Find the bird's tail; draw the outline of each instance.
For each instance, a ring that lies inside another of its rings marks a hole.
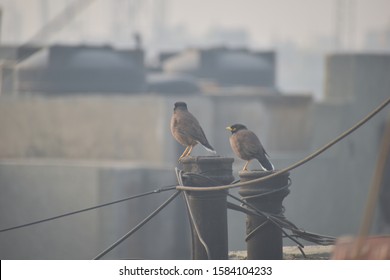
[[[274,170],[274,166],[273,165],[265,155],[264,157],[258,158],[258,160],[263,168],[264,169],[268,171],[272,171]]]
[[[212,153],[216,154],[216,152],[212,146],[207,142],[205,143],[200,143],[206,150]]]

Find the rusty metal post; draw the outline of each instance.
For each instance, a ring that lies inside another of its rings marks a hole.
[[[270,222],[264,217],[252,215],[247,215],[246,229],[247,235],[246,241],[247,243],[247,258],[252,260],[256,259],[261,260],[278,260],[283,259],[283,251],[282,232],[276,225]],[[288,188],[289,184],[289,172],[266,181],[241,187],[239,193],[248,204],[261,211],[271,214],[283,214],[283,200],[290,192]],[[243,182],[263,177],[272,173],[268,171],[241,171],[239,174],[242,183]]]
[[[192,225],[192,258],[196,260],[211,259],[228,259],[228,244],[227,221],[227,191],[186,191],[186,196],[188,200],[190,214],[190,221]],[[212,186],[230,184],[234,179],[232,172],[232,168],[233,158],[217,157],[189,157],[182,160],[184,174],[183,175],[183,182],[186,186],[207,187]]]

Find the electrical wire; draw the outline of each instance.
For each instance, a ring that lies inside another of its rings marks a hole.
[[[227,195],[240,202],[250,208],[255,212],[254,215],[259,216],[265,218],[276,226],[290,239],[298,245],[302,247],[305,247],[300,242],[286,232],[283,228],[277,221],[281,221],[280,220],[276,218],[271,216],[270,214],[259,210],[250,204],[243,200],[233,195],[229,194]],[[289,223],[290,223],[293,225],[290,221]]]
[[[390,103],[390,97],[367,115],[361,120],[353,126],[341,134],[339,136],[305,158],[293,164],[286,168],[280,170],[269,175],[259,178],[243,182],[233,184],[217,186],[210,187],[204,188],[200,187],[180,186],[175,187],[179,190],[192,191],[214,191],[230,189],[248,185],[265,181],[278,176],[294,169],[306,163],[319,155],[344,138],[349,135],[360,127],[368,121],[374,116],[378,113]]]
[[[128,197],[118,200],[98,205],[67,213],[36,221],[20,225],[7,228],[3,229],[0,230],[0,233],[33,225],[50,221],[68,216],[88,211],[115,204],[122,202],[127,201],[149,195],[162,192],[176,189],[176,185],[170,185],[172,186],[168,186],[164,187],[148,192]]]
[[[207,244],[200,233],[199,229],[193,214],[191,208],[189,204],[188,197],[186,192],[183,192],[188,212],[191,219],[191,224],[195,230],[197,236],[199,240],[203,246],[206,252],[207,258],[209,261],[211,258],[211,254],[209,248]]]
[[[230,202],[227,203],[228,208],[233,210],[242,212],[248,215],[253,215],[261,217],[266,219],[266,221],[270,222],[280,229],[285,236],[294,242],[300,247],[303,248],[304,246],[294,237],[296,237],[321,245],[329,245],[334,243],[335,239],[334,237],[316,234],[305,231],[299,228],[285,217],[282,212],[278,214],[274,213],[268,213],[260,210],[255,207],[251,204],[246,201],[249,199],[258,198],[274,194],[281,191],[284,191],[290,187],[292,183],[289,177],[287,185],[282,187],[278,189],[274,189],[267,192],[256,195],[248,196],[243,197],[243,199],[237,197],[229,193],[226,195],[246,206],[247,208],[234,204]],[[188,173],[182,174],[182,171],[176,168],[176,174],[181,174],[179,176],[183,177],[185,176],[189,177],[193,176],[207,180],[211,183],[216,183],[217,181],[215,179],[207,177],[207,176],[195,173]],[[247,235],[246,240],[257,231],[262,227],[258,227],[251,232],[251,233]],[[294,234],[288,234],[283,228],[290,230]],[[178,180],[181,185],[183,180]],[[264,223],[262,226],[266,224]]]
[[[192,235],[194,230],[199,240],[203,246],[206,252],[207,258],[211,260],[211,254],[209,248],[207,244],[200,233],[199,229],[196,222],[189,203],[187,193],[183,192],[185,200],[185,202],[188,214],[190,218],[190,223],[191,229],[193,229],[191,232]],[[175,170],[176,176],[179,184],[183,186],[183,171],[178,169],[176,166]],[[214,181],[214,180],[206,176],[194,173],[188,173],[185,175],[192,176],[200,175],[198,176],[204,178]],[[191,237],[194,238],[194,236]]]
[[[227,195],[240,202],[250,208],[256,213],[267,219],[279,228],[280,228],[285,235],[290,239],[299,245],[301,245],[294,237],[298,237],[317,244],[322,245],[330,245],[334,243],[335,239],[334,237],[322,235],[305,231],[299,228],[294,224],[287,219],[284,215],[280,214],[272,214],[262,211],[261,211],[252,205],[246,202],[245,199],[241,199],[233,195],[229,194]],[[295,234],[290,235],[283,231],[283,227],[293,232]]]
[[[130,236],[138,230],[150,220],[155,216],[172,201],[181,193],[181,191],[177,191],[171,196],[161,205],[149,215],[137,225],[127,233],[111,245],[106,249],[97,255],[93,260],[97,260],[101,258],[113,249]]]

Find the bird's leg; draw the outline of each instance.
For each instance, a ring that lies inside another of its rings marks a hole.
[[[190,147],[189,145],[189,150],[187,152],[185,156],[187,156],[185,157],[189,156],[192,151],[193,147],[192,144]]]
[[[189,148],[191,147],[189,146],[188,145],[182,154],[179,158],[178,161],[180,162],[182,158],[186,156]]]
[[[248,170],[247,167],[249,165],[250,161],[249,159],[244,166],[242,170],[243,171],[247,171]]]

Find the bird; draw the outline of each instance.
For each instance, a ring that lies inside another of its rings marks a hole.
[[[199,143],[207,150],[213,153],[216,153],[214,148],[210,144],[207,139],[204,132],[197,119],[188,111],[187,104],[184,102],[176,102],[174,105],[174,109],[170,124],[171,132],[174,138],[182,145],[186,147],[182,155],[180,156],[179,161],[180,162],[182,158],[190,156],[190,154],[194,146],[195,146]]]
[[[230,131],[232,134],[229,139],[233,152],[240,158],[247,161],[242,170],[242,171],[246,171],[248,166],[251,160],[256,159],[258,160],[261,166],[264,171],[273,171],[274,167],[272,163],[268,160],[268,155],[256,134],[248,129],[245,125],[241,124],[235,124],[225,128]]]

